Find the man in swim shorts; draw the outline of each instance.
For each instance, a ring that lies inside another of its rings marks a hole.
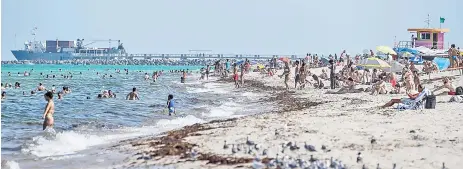
[[[168,95],[167,107],[169,112],[169,116],[171,116],[173,112],[173,114],[176,114],[175,107],[174,108],[175,101],[173,99],[173,95],[171,94]]]

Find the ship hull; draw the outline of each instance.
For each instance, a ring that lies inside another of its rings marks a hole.
[[[12,50],[12,54],[14,55],[17,60],[69,60],[74,58],[74,56],[70,53],[35,53],[27,51],[21,50]]]

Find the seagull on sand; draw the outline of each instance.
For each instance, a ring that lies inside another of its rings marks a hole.
[[[232,152],[234,155],[237,151],[233,143],[232,148]]]
[[[262,153],[263,156],[266,156],[268,153],[268,149],[264,149]]]
[[[316,150],[314,146],[313,145],[309,145],[305,142],[304,148],[307,150],[311,152],[315,152]]]
[[[362,158],[360,155],[361,155],[361,152],[358,152],[358,154],[356,162],[358,163],[362,162],[363,159]]]
[[[249,140],[249,137],[247,137],[247,139],[246,144],[249,145],[254,145],[255,144],[254,141]]]
[[[226,144],[226,140],[224,140],[223,150],[224,149],[228,149],[230,147]]]
[[[296,144],[296,142],[294,142],[294,145],[290,146],[290,150],[292,151],[300,149],[299,148]]]

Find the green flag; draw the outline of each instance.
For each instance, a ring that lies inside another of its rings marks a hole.
[[[444,23],[445,22],[445,18],[440,17],[440,23]]]

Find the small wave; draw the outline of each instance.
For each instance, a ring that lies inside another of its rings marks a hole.
[[[157,122],[156,126],[164,129],[169,130],[181,127],[198,123],[202,123],[205,121],[192,115],[188,115],[184,117],[179,117],[171,120],[163,119]]]
[[[20,167],[18,163],[14,161],[4,160],[2,160],[1,163],[1,168],[4,169],[20,169]]]
[[[210,108],[209,114],[205,115],[207,116],[212,117],[227,117],[231,116],[239,109],[239,105],[236,104],[232,102],[226,102],[226,103],[218,107],[216,107]]]
[[[179,117],[171,120],[163,119],[157,122],[155,126],[149,126],[138,128],[128,128],[116,130],[108,130],[103,135],[99,136],[95,134],[85,134],[72,131],[66,131],[58,133],[53,137],[47,136],[47,134],[39,136],[33,137],[32,143],[28,143],[22,147],[21,152],[34,155],[38,157],[45,157],[67,155],[71,155],[79,151],[87,149],[93,146],[110,143],[119,140],[142,136],[146,135],[157,134],[170,130],[198,123],[203,123],[203,120],[191,115],[188,115],[184,117]],[[59,157],[55,157],[52,159],[59,159]],[[112,134],[107,134],[110,131],[112,131]]]
[[[228,93],[231,91],[225,88],[226,86],[216,83],[205,83],[204,86],[204,88],[193,88],[187,87],[189,93],[212,93],[223,94]]]
[[[37,136],[33,138],[33,142],[23,147],[22,152],[31,154],[40,157],[52,156],[57,155],[65,155],[74,153],[77,151],[85,149],[92,146],[104,143],[103,139],[97,136],[77,133],[73,131],[67,131],[63,132],[57,133],[55,137],[51,138],[46,136]]]

